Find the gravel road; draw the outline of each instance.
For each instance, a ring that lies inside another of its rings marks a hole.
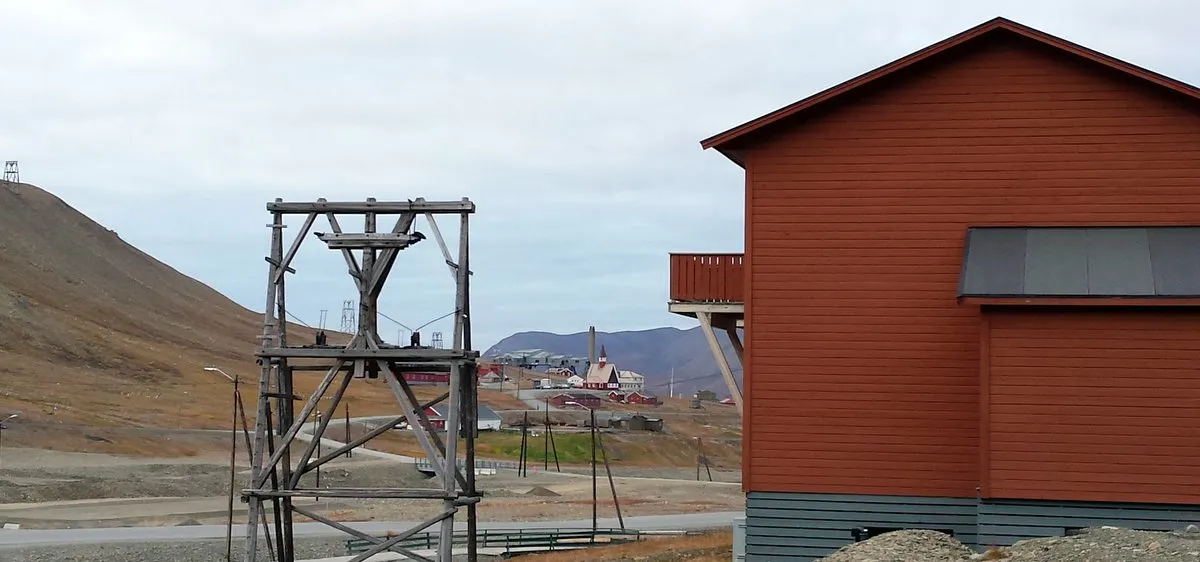
[[[213,541],[160,542],[144,543],[118,543],[72,546],[41,547],[15,550],[0,550],[0,560],[7,562],[161,562],[169,561],[204,562],[224,562],[226,551],[225,540]],[[303,559],[346,555],[344,538],[296,538],[296,558]],[[233,549],[235,561],[241,559],[243,550],[236,540]],[[480,556],[481,561],[501,560],[496,557]],[[267,551],[263,548],[262,559],[267,560]]]

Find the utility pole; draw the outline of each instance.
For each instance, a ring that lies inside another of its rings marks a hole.
[[[315,413],[313,436],[313,438],[316,442],[316,454],[317,458],[321,458],[321,437],[319,429],[321,423],[322,413],[318,408]],[[320,490],[320,484],[321,468],[318,464],[315,471],[316,488]],[[319,496],[314,497],[314,502],[319,502]]]
[[[550,450],[549,452],[550,434],[550,422],[548,408],[548,398],[546,401],[545,420],[544,443],[544,471],[548,473],[548,465]]]
[[[10,421],[19,417],[19,414],[14,413],[8,416],[2,420],[0,420],[0,445],[2,445],[2,434],[4,429],[7,429],[7,423]]]
[[[589,408],[590,415],[591,437],[591,457],[592,479],[592,497],[593,501],[592,512],[592,527],[593,533],[597,530],[598,512],[597,481],[596,429],[596,419],[594,409]]]

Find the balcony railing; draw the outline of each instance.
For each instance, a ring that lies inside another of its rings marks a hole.
[[[743,302],[744,268],[743,264],[744,254],[737,253],[680,254],[672,253],[670,257],[670,289],[669,293],[671,301],[690,302]]]

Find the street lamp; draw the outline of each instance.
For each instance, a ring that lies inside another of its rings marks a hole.
[[[202,370],[219,373],[233,383],[233,407],[231,429],[231,443],[229,487],[227,533],[227,561],[232,561],[232,538],[233,516],[233,505],[235,493],[236,479],[237,422],[238,418],[238,408],[240,400],[240,394],[238,386],[238,378],[231,376],[216,366],[206,366]]]
[[[229,375],[219,368],[212,366],[208,366],[204,367],[205,372],[206,371],[219,373],[225,377],[232,382],[236,382],[235,377]]]
[[[7,429],[7,422],[8,422],[19,417],[19,414],[13,413],[8,416],[2,420],[0,420],[0,441],[2,441],[2,433],[4,429]]]

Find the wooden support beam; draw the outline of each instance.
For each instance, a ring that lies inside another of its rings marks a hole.
[[[267,210],[272,213],[291,214],[324,213],[359,214],[372,213],[381,214],[426,213],[456,214],[465,212],[470,213],[475,212],[475,204],[465,197],[462,201],[407,201],[403,202],[381,201],[332,202],[321,199],[315,202],[288,202],[276,201],[267,204]]]
[[[313,225],[318,213],[313,213],[309,213],[297,236],[292,242],[289,249],[282,259],[282,263],[274,264],[282,269],[276,272],[272,282],[279,283],[284,275],[284,272],[295,273],[295,270],[290,267],[291,263],[299,249],[305,237]]]
[[[739,413],[739,416],[744,417],[742,396],[726,357],[715,335],[710,312],[697,312],[696,315],[701,324],[702,330],[709,344],[719,368],[724,378]]]
[[[283,348],[274,347],[261,349],[255,353],[259,357],[291,358],[361,359],[399,360],[404,363],[418,364],[422,362],[434,363],[476,359],[480,354],[476,351],[445,349],[413,348],[384,348],[374,349],[352,348],[324,349],[319,348],[289,347]]]
[[[332,249],[361,249],[365,248],[376,249],[404,249],[421,240],[420,236],[404,233],[315,233],[317,237],[328,245]]]
[[[744,366],[744,349],[739,335],[737,331],[737,326],[735,322],[734,324],[727,324],[724,328],[731,342],[739,361],[739,365]]]

